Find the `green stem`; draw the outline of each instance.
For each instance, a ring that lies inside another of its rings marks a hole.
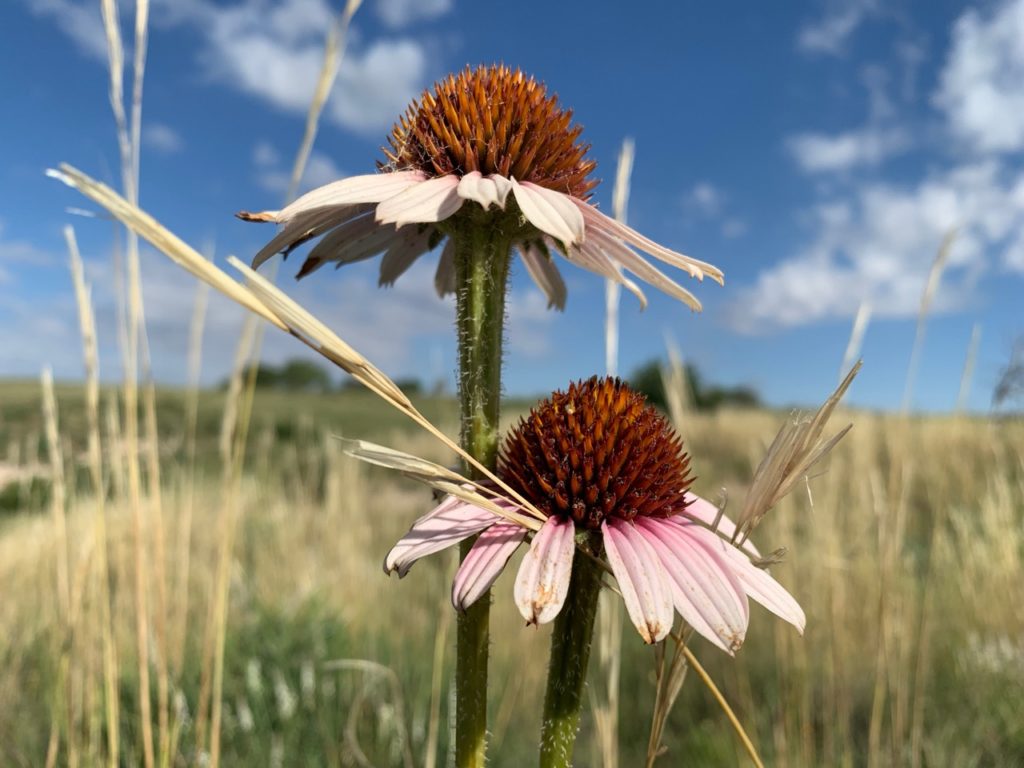
[[[583,699],[583,695],[600,587],[600,573],[596,565],[588,558],[578,553],[574,559],[569,591],[565,602],[555,621],[552,634],[547,686],[544,703],[539,764],[541,768],[571,768],[573,750],[578,731]]]
[[[461,444],[472,456],[491,470],[496,466],[498,443],[505,299],[510,259],[510,241],[498,228],[468,223],[451,234],[455,249],[459,361],[459,391],[461,410]],[[487,678],[490,595],[489,591],[457,619],[456,702],[456,768],[483,768],[485,760],[487,717]],[[472,540],[463,542],[460,549],[463,559],[472,545]]]

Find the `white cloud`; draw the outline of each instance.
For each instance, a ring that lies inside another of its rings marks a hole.
[[[82,3],[71,0],[26,0],[26,4],[34,14],[50,18],[64,34],[68,36],[84,54],[105,64],[108,59],[106,39],[103,27],[99,2]]]
[[[790,137],[785,144],[802,170],[812,173],[848,171],[856,167],[877,165],[892,155],[906,148],[909,144],[909,138],[903,130],[896,128],[867,127],[832,135],[807,132]]]
[[[849,40],[861,24],[879,9],[875,0],[832,0],[823,16],[815,22],[806,24],[801,29],[798,36],[798,46],[801,50],[813,53],[839,55],[843,53]]]
[[[340,69],[333,99],[329,106],[332,116],[341,124],[359,131],[374,132],[393,124],[415,96],[419,96],[426,73],[426,55],[420,43],[407,39],[375,42],[359,55],[347,55]]]
[[[149,122],[143,126],[142,139],[144,144],[158,152],[165,154],[171,154],[181,151],[184,147],[184,141],[178,132],[167,124],[156,122]]]
[[[287,191],[291,177],[291,166],[283,163],[280,154],[268,141],[260,141],[254,149],[253,160],[258,184],[266,190],[283,194]],[[300,193],[342,178],[347,175],[337,166],[331,158],[314,149],[309,156],[299,188]]]
[[[974,149],[983,152],[1024,150],[1024,0],[1007,0],[987,13],[973,8],[963,13],[954,25],[951,49],[940,78],[940,86],[934,102],[944,110],[952,131]]]
[[[740,236],[746,232],[748,226],[741,218],[735,215],[729,215],[727,209],[728,196],[718,187],[707,181],[701,181],[696,183],[684,198],[684,208],[698,219],[719,224],[721,235],[729,240]]]
[[[689,195],[689,201],[698,211],[707,216],[715,216],[720,212],[723,200],[721,192],[714,186],[707,182],[699,182],[694,186]]]
[[[399,28],[421,19],[428,19],[440,16],[450,11],[452,7],[452,0],[376,0],[374,7],[377,15],[384,23],[393,28]]]
[[[959,228],[941,290],[935,304],[936,311],[952,311],[971,302],[974,282],[999,259],[1004,269],[1024,268],[1024,208],[1024,174],[1009,175],[992,161],[959,167],[928,179],[914,187],[899,187],[878,182],[863,186],[850,202],[821,203],[813,210],[813,241],[796,255],[762,272],[754,285],[744,289],[732,308],[731,320],[736,329],[751,332],[772,327],[796,326],[826,319],[852,316],[863,299],[871,302],[879,316],[910,317],[917,313],[921,291],[941,240],[952,227]]]

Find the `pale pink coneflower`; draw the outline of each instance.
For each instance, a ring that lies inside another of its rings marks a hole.
[[[664,640],[673,626],[674,608],[699,635],[731,654],[742,645],[749,620],[749,597],[803,632],[806,616],[794,598],[770,575],[750,560],[760,555],[749,541],[738,547],[730,542],[736,526],[712,504],[690,493],[689,459],[679,438],[664,417],[618,379],[596,377],[556,393],[536,407],[508,435],[502,447],[498,475],[547,517],[523,558],[514,586],[515,603],[528,623],[548,623],[560,612],[569,590],[572,565],[578,546],[606,562],[616,579],[630,618],[646,643]],[[489,589],[526,536],[527,530],[489,511],[451,497],[417,521],[385,558],[384,570],[404,576],[416,560],[480,534],[455,576],[451,602],[463,611]],[[518,508],[510,499],[498,500],[509,510]]]
[[[411,105],[392,132],[379,173],[345,178],[311,191],[281,210],[238,214],[244,220],[274,222],[285,226],[253,259],[255,268],[280,251],[286,255],[306,241],[323,236],[309,253],[297,276],[301,278],[331,261],[340,266],[384,254],[380,265],[380,285],[392,285],[418,258],[444,243],[434,281],[439,295],[456,292],[457,244],[482,236],[500,241],[502,249],[518,250],[531,277],[548,298],[549,306],[564,308],[567,288],[551,255],[557,251],[570,262],[623,285],[646,304],[643,293],[626,271],[699,311],[700,301],[637,252],[645,253],[696,278],[709,277],[721,283],[723,274],[715,267],[664,247],[603,213],[589,202],[595,163],[585,157],[589,147],[580,141],[581,130],[541,83],[504,66],[482,66],[442,80]]]

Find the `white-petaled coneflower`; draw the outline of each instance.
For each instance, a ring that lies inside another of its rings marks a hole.
[[[749,619],[748,598],[752,598],[803,632],[806,617],[794,598],[765,571],[750,561],[759,554],[750,542],[738,547],[730,542],[736,527],[710,503],[690,493],[689,457],[668,421],[640,395],[615,378],[593,378],[556,393],[535,408],[507,435],[500,452],[499,477],[547,516],[520,565],[514,589],[515,602],[528,623],[547,623],[561,612],[570,588],[574,561],[582,557],[577,546],[606,561],[616,579],[631,619],[646,643],[661,641],[671,630],[675,609],[701,635],[730,654],[742,645]],[[480,534],[455,576],[451,600],[462,611],[488,591],[528,531],[486,510],[450,497],[419,520],[386,556],[385,569],[404,575],[416,560]],[[512,510],[517,506],[510,500],[498,500]]]
[[[244,220],[276,222],[284,227],[253,259],[256,267],[280,251],[286,255],[302,243],[323,236],[308,254],[297,276],[302,277],[331,262],[339,266],[383,255],[380,267],[380,284],[393,284],[419,257],[447,241],[438,263],[435,285],[441,295],[456,291],[456,240],[481,227],[499,234],[504,245],[519,252],[531,277],[547,296],[550,306],[564,308],[567,290],[552,256],[556,251],[573,263],[623,285],[646,303],[642,291],[626,272],[699,310],[698,299],[640,255],[640,251],[701,280],[705,275],[722,283],[722,273],[715,267],[662,246],[600,212],[588,199],[596,182],[591,175],[596,163],[586,157],[589,146],[580,141],[581,129],[541,83],[505,66],[482,66],[447,77],[414,101],[392,132],[378,173],[342,179],[311,191],[279,211],[238,214]]]

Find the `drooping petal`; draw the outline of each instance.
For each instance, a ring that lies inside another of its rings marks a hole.
[[[606,520],[602,524],[603,539],[608,560],[617,581],[630,617],[644,641],[649,644],[661,641],[671,630],[673,622],[672,596],[669,584],[659,558],[650,543],[637,530],[632,523],[614,519],[610,523]]]
[[[423,557],[443,550],[503,520],[500,516],[450,496],[434,509],[415,522],[409,532],[398,541],[385,557],[384,568],[386,574],[396,570],[400,577],[404,577],[414,562]]]
[[[520,183],[513,178],[511,184],[516,201],[527,220],[541,231],[557,239],[568,247],[584,241],[584,219],[581,212],[567,195],[547,189],[528,182]]]
[[[746,555],[734,546],[705,531],[704,545],[717,551],[726,559],[748,596],[782,619],[793,625],[802,635],[806,625],[806,617],[804,611],[794,597],[766,571],[753,565]]]
[[[317,208],[365,203],[378,203],[388,199],[411,187],[424,181],[425,175],[419,171],[402,171],[354,176],[324,185],[301,196],[278,213],[276,220],[280,222],[286,222],[299,213]]]
[[[497,187],[492,177],[485,177],[478,171],[472,171],[461,178],[457,190],[461,198],[478,202],[486,211],[492,204],[504,208],[504,200],[499,205],[499,199]]]
[[[643,310],[647,305],[647,299],[641,289],[631,280],[625,277],[620,266],[614,262],[598,247],[592,243],[588,242],[580,246],[570,248],[566,256],[569,261],[583,268],[602,276],[623,286],[637,297]]]
[[[256,269],[277,253],[282,252],[287,256],[289,252],[303,243],[345,223],[346,221],[363,216],[373,209],[373,204],[351,205],[313,209],[296,216],[283,227],[253,258],[252,267]]]
[[[664,566],[672,587],[673,598],[678,611],[696,631],[714,644],[731,654],[742,645],[749,619],[749,608],[745,592],[730,568],[701,545],[693,533],[699,528],[693,524],[686,528],[667,521],[648,518],[638,518],[637,524],[645,534]]]
[[[708,526],[715,526],[719,535],[727,540],[731,540],[736,532],[736,524],[724,513],[719,516],[719,509],[712,503],[690,492],[686,492],[684,499],[687,505],[683,513],[671,519],[684,524],[687,519],[695,520]],[[748,538],[742,545],[742,549],[757,558],[761,557],[759,550]]]
[[[684,302],[695,311],[701,311],[702,307],[698,299],[689,291],[671,279],[636,253],[626,245],[601,230],[595,228],[589,232],[590,238],[589,242],[600,247],[610,259],[632,272],[647,283],[669,295]]]
[[[702,280],[705,275],[722,284],[724,283],[722,272],[712,265],[666,248],[647,238],[631,228],[604,214],[590,204],[575,198],[571,198],[581,211],[589,231],[592,228],[602,230],[610,235],[630,244],[664,262],[688,272],[691,276]]]
[[[520,251],[527,270],[533,280],[546,296],[548,300],[548,307],[554,307],[560,310],[564,310],[567,293],[566,286],[552,258],[540,249],[527,243],[520,245]]]
[[[498,174],[490,174],[487,178],[494,183],[497,197],[497,204],[503,210],[505,209],[507,197],[512,189],[511,181],[507,178]]]
[[[509,559],[525,538],[527,530],[515,524],[503,523],[496,523],[482,532],[459,567],[453,583],[452,594],[452,603],[457,610],[464,611],[484,594],[493,584],[503,570]]]
[[[399,241],[392,244],[383,257],[380,266],[379,286],[392,286],[400,276],[411,267],[418,258],[429,250],[431,232],[428,228],[421,232],[418,227],[411,226],[402,229],[410,230]]]
[[[575,529],[573,522],[558,516],[550,516],[536,534],[520,566],[514,588],[514,597],[516,604],[526,621],[531,624],[542,624],[551,621],[560,611],[568,591],[575,545],[574,541]]]
[[[339,266],[371,258],[400,240],[406,234],[398,229],[377,224],[370,213],[358,218],[352,219],[328,233],[308,254],[297,276],[301,279],[332,260]]]
[[[454,243],[452,239],[449,238],[439,258],[437,269],[435,275],[435,289],[441,298],[447,295],[455,293]]]
[[[414,223],[432,223],[444,220],[459,210],[464,201],[458,194],[459,177],[454,174],[441,177],[432,178],[412,186],[380,203],[376,210],[376,221],[381,224],[394,224],[398,226]]]

